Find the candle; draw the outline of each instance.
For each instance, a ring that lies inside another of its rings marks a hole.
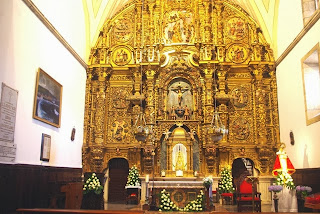
[[[149,182],[149,175],[147,174],[145,178],[145,181],[148,182]]]

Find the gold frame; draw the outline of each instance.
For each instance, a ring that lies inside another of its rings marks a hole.
[[[50,157],[51,143],[51,136],[43,133],[42,132],[41,148],[40,160],[45,161],[49,161]]]
[[[306,64],[306,60],[316,51],[318,52],[318,68],[320,68],[320,47],[318,42],[301,60],[301,64],[302,76],[303,83],[304,99],[305,108],[306,124],[307,126],[317,122],[320,121],[320,114],[318,114],[317,116],[309,118],[307,102],[306,94],[304,72],[305,74],[305,69],[304,65]],[[320,113],[320,111],[318,112]]]
[[[38,70],[36,83],[34,101],[33,118],[41,121],[56,127],[59,128],[61,121],[62,89],[62,85],[55,80],[49,75],[40,68]],[[39,108],[40,105],[44,107],[41,108],[44,110],[39,113]],[[44,103],[42,105],[39,103],[42,102]],[[41,84],[43,82],[46,84]]]

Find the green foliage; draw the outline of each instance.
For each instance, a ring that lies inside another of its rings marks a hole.
[[[129,170],[129,173],[127,178],[127,182],[126,186],[140,186],[139,172],[136,166],[132,166]]]
[[[86,181],[83,188],[83,193],[86,194],[90,192],[94,192],[96,194],[101,194],[103,190],[103,188],[100,182],[95,173],[92,173],[92,174]]]
[[[220,193],[231,193],[235,191],[235,188],[233,186],[232,179],[231,170],[227,168],[223,168],[220,175],[221,175],[221,177],[218,183],[219,194]]]

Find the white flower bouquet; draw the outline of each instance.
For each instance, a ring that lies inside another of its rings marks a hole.
[[[94,192],[96,194],[100,194],[102,192],[103,188],[98,178],[95,173],[92,173],[92,174],[86,181],[83,187],[83,193],[86,194],[90,192]]]

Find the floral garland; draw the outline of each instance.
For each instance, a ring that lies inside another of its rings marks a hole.
[[[165,211],[171,211],[190,212],[200,212],[204,210],[204,206],[203,202],[204,198],[204,195],[202,190],[200,190],[200,194],[198,195],[197,196],[196,200],[190,201],[184,208],[180,208],[173,203],[170,198],[170,194],[165,191],[167,190],[163,189],[161,192],[160,201],[160,208],[159,210],[160,212]]]
[[[92,174],[86,181],[83,188],[83,193],[86,194],[90,192],[94,192],[96,194],[100,194],[102,192],[103,188],[100,182],[95,173],[92,173]]]
[[[129,170],[129,173],[127,178],[127,182],[126,186],[140,186],[139,172],[136,166],[132,166]]]

